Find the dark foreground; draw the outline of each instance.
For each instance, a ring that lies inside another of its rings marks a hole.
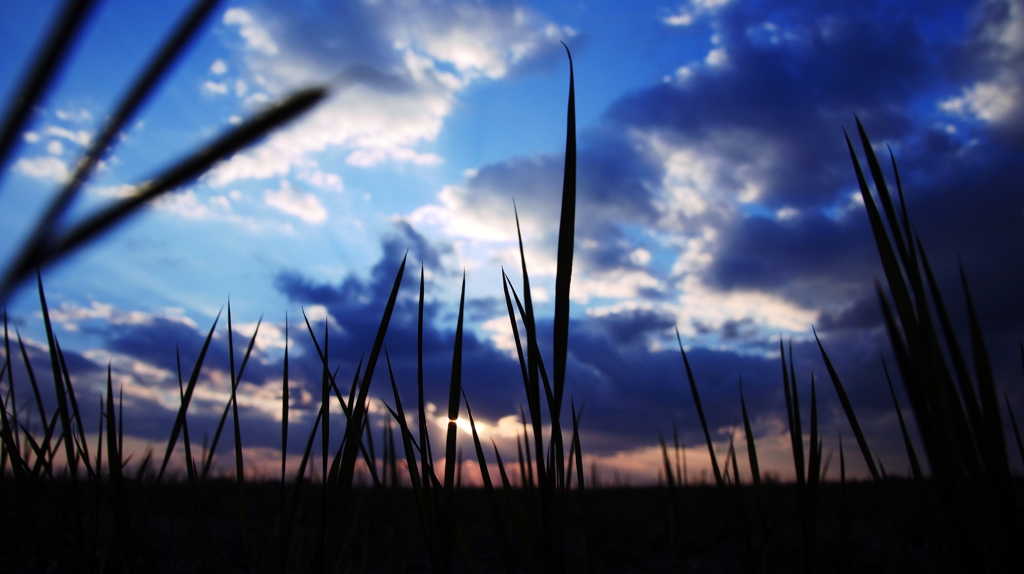
[[[875,483],[822,484],[816,500],[800,502],[795,485],[764,484],[759,498],[751,486],[721,491],[710,485],[681,488],[612,488],[587,491],[584,508],[574,494],[567,509],[566,570],[573,572],[603,572],[882,572],[931,571],[935,553],[944,551],[929,546],[929,530],[937,511],[924,504],[910,482],[889,480],[884,495]],[[320,484],[306,484],[300,495],[286,549],[287,565],[282,569],[281,486],[274,483],[246,484],[245,538],[243,542],[237,487],[231,481],[212,481],[203,486],[203,516],[196,516],[191,491],[185,484],[163,485],[145,517],[149,486],[134,491],[129,523],[119,532],[105,494],[81,483],[58,482],[39,492],[18,491],[12,479],[2,480],[0,535],[0,572],[110,572],[155,570],[161,572],[256,572],[309,571],[316,557],[320,525]],[[344,547],[338,572],[429,572],[423,532],[411,489],[356,489],[346,522],[350,527],[333,542]],[[486,493],[481,489],[463,488],[458,493],[457,505],[464,550],[456,549],[455,571],[500,572],[506,570],[497,550]],[[529,540],[530,550],[513,535],[510,543],[516,571],[523,571],[522,552],[540,549],[539,507],[535,491],[515,490],[511,503],[529,510],[536,525],[520,525]],[[13,516],[32,517],[18,524],[10,520]],[[505,516],[507,533],[517,530]],[[893,503],[891,513],[883,503],[886,497]],[[1017,483],[1017,501],[1021,500],[1022,484]]]

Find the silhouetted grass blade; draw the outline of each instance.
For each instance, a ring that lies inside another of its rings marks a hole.
[[[515,571],[512,561],[507,535],[503,526],[496,493],[490,477],[482,447],[468,400],[463,389],[462,394],[469,420],[483,484],[492,515],[491,525],[498,547],[505,571],[510,574]]]
[[[553,412],[559,413],[564,389],[569,327],[570,286],[572,269],[576,200],[576,151],[574,81],[571,53],[563,41],[569,61],[570,71],[563,184],[557,253],[554,320],[553,348],[554,360],[553,364],[554,400]],[[557,420],[557,416],[553,416],[553,423]]]
[[[723,477],[719,468],[717,459],[700,400],[696,385],[688,359],[682,345],[678,329],[676,327],[676,334],[679,347],[684,363],[689,384],[703,432],[706,440],[716,484],[720,487],[724,487]]]
[[[182,396],[182,403],[177,413],[162,463],[155,482],[159,484],[165,472],[185,420],[187,410],[207,352],[220,316],[221,312],[219,311],[207,335],[191,374],[187,385]]]

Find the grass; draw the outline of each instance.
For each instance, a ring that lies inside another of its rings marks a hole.
[[[888,382],[913,478],[890,478],[872,452],[846,390],[821,340],[818,345],[832,385],[872,479],[862,483],[848,480],[843,438],[839,437],[839,480],[828,481],[830,462],[819,427],[819,385],[812,376],[805,388],[794,370],[792,349],[780,344],[781,377],[795,476],[793,484],[779,484],[763,475],[741,382],[739,398],[750,480],[742,480],[734,431],[724,461],[719,460],[700,398],[700,385],[676,331],[686,380],[708,448],[714,481],[710,486],[690,482],[677,431],[671,446],[661,437],[661,486],[649,488],[598,488],[596,468],[586,477],[582,436],[584,405],[565,395],[576,185],[574,81],[570,54],[565,161],[557,256],[553,338],[548,362],[541,352],[525,251],[519,239],[522,282],[518,289],[503,271],[503,289],[526,397],[516,461],[504,461],[496,445],[483,444],[462,382],[462,347],[465,277],[453,345],[443,458],[433,459],[423,388],[424,269],[420,267],[416,412],[406,412],[384,342],[407,262],[400,264],[371,349],[353,373],[340,373],[330,360],[330,331],[304,321],[321,367],[319,404],[294,476],[287,473],[290,366],[287,329],[282,373],[281,474],[275,479],[247,476],[237,395],[261,322],[257,324],[236,370],[231,305],[226,310],[231,391],[211,441],[198,452],[190,434],[188,412],[221,316],[214,320],[199,354],[185,371],[177,354],[180,404],[161,455],[151,451],[135,462],[126,454],[121,394],[108,371],[95,442],[90,444],[79,402],[60,343],[52,328],[40,270],[104,233],[149,201],[199,176],[210,166],[310,108],[327,93],[323,88],[301,90],[138,186],[136,194],[61,232],[61,219],[125,122],[132,118],[217,3],[199,1],[132,87],[3,275],[0,299],[35,273],[56,405],[46,405],[23,339],[4,317],[4,362],[0,372],[0,562],[7,571],[272,571],[595,572],[627,569],[754,572],[831,571],[1007,572],[1021,570],[1018,484],[1011,475],[998,393],[965,276],[963,284],[970,326],[971,374],[921,242],[914,232],[894,159],[895,200],[863,126],[856,124],[873,191],[850,139],[846,139],[887,280],[877,291],[911,414],[905,418],[891,378]],[[6,163],[31,110],[43,97],[91,4],[71,1],[57,23],[6,115],[0,137],[0,162]],[[378,457],[368,403],[374,374],[386,365],[391,396]],[[482,486],[462,486],[463,457],[456,422],[465,412]],[[218,477],[211,469],[230,414],[234,477]],[[1016,418],[1005,402],[1021,460],[1024,453]],[[23,364],[27,379],[15,381],[15,360]],[[331,413],[336,400],[342,417]]]

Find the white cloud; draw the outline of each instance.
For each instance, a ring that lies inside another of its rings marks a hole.
[[[257,22],[250,12],[242,8],[230,8],[225,13],[222,20],[224,24],[238,26],[240,35],[246,40],[247,48],[268,56],[273,56],[279,54],[279,49],[268,30]]]
[[[673,314],[678,319],[681,333],[690,336],[698,335],[693,326],[698,324],[714,329],[719,329],[729,321],[751,320],[765,334],[776,333],[780,330],[802,333],[807,332],[819,316],[819,311],[803,308],[777,296],[754,290],[719,291],[709,287],[695,274],[688,274],[677,287],[681,294],[676,302]]]
[[[77,123],[85,123],[91,121],[93,118],[92,114],[86,109],[83,108],[78,110],[56,110],[55,114],[57,118],[63,121],[67,121]]]
[[[211,81],[205,81],[202,85],[202,90],[204,93],[211,94],[222,95],[227,93],[228,89],[227,85],[223,83],[219,83]]]
[[[776,218],[781,221],[784,221],[796,218],[800,214],[799,210],[792,207],[785,207],[776,211]]]
[[[1020,99],[1020,86],[1010,82],[977,82],[972,87],[964,89],[961,96],[948,99],[940,102],[939,106],[943,111],[955,115],[965,116],[969,115],[989,123],[998,123],[1010,117],[1018,106]]]
[[[23,136],[24,140],[28,143],[34,143],[39,142],[40,138],[39,134],[35,132],[30,131],[24,133]]]
[[[593,298],[628,300],[635,300],[641,297],[641,289],[657,289],[662,286],[660,281],[646,271],[615,269],[610,271],[599,273],[591,272],[574,277],[570,287],[570,298],[575,302],[585,305]]]
[[[276,191],[266,190],[265,195],[265,204],[289,215],[295,216],[310,224],[322,224],[328,218],[328,213],[317,197],[311,193],[303,194],[294,190],[287,180],[282,180],[280,189]]]
[[[63,152],[63,146],[60,141],[56,140],[51,140],[47,145],[47,152],[52,155],[57,156],[61,155]]]
[[[91,134],[84,130],[73,131],[65,128],[50,125],[52,126],[46,126],[43,130],[43,134],[63,139],[77,144],[84,147],[90,143],[91,139]]]
[[[720,67],[725,65],[728,61],[728,54],[725,47],[716,47],[709,51],[705,58],[705,62],[708,66],[715,67]]]
[[[346,163],[363,168],[387,162],[429,166],[442,164],[443,158],[419,147],[436,139],[455,106],[457,94],[476,80],[503,78],[516,65],[574,32],[551,24],[527,9],[489,6],[466,2],[439,4],[411,2],[399,6],[388,3],[355,4],[342,17],[327,10],[317,22],[300,21],[292,14],[273,14],[233,8],[225,13],[224,23],[237,27],[250,50],[246,58],[248,76],[235,85],[236,94],[245,97],[245,105],[256,104],[255,96],[266,98],[300,86],[332,79],[332,97],[298,122],[273,134],[261,147],[241,153],[214,169],[207,180],[213,185],[226,185],[237,180],[287,176],[293,168],[311,165],[310,155],[332,148],[347,150]],[[330,36],[335,19],[338,25],[356,27],[369,38],[368,45],[337,52],[325,51],[324,47],[342,42]]]
[[[208,219],[211,215],[210,208],[202,202],[192,189],[176,192],[164,195],[154,201],[153,205],[157,208],[188,219]]]
[[[21,158],[15,165],[15,169],[23,174],[36,179],[47,180],[58,183],[62,183],[66,182],[69,176],[69,170],[67,164],[63,161],[55,157],[49,156],[42,156],[33,158]]]
[[[212,63],[210,68],[210,72],[215,75],[221,75],[226,73],[228,69],[227,65],[223,59],[219,58]]]
[[[326,307],[318,304],[315,304],[308,307],[304,307],[303,311],[310,324],[315,326],[318,322],[327,321],[332,329],[342,331],[342,328],[334,316],[330,314]]]
[[[683,27],[691,25],[695,21],[697,17],[714,12],[728,4],[731,0],[690,0],[688,4],[680,6],[675,13],[669,15],[662,18],[662,22],[669,26]]]
[[[630,260],[636,265],[644,266],[648,264],[651,260],[651,253],[647,250],[642,248],[638,248],[630,253]]]
[[[344,191],[344,186],[342,178],[338,174],[323,171],[316,169],[306,171],[300,171],[297,178],[305,182],[323,189],[339,192]]]
[[[119,309],[112,304],[92,300],[86,308],[74,303],[62,303],[58,308],[51,308],[49,312],[51,319],[69,331],[78,330],[78,324],[87,321],[102,321],[112,325],[152,325],[156,319],[160,319],[182,324],[195,329],[197,325],[193,320],[183,314],[183,310],[179,308],[167,308],[160,312],[155,313],[133,310],[128,311]]]

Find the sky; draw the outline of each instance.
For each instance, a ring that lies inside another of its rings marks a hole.
[[[1019,1],[883,1],[677,0],[669,2],[278,1],[222,2],[154,96],[122,134],[66,220],[83,217],[274,100],[301,88],[324,84],[332,94],[312,112],[224,162],[42,274],[53,320],[82,404],[95,405],[103,393],[108,362],[123,393],[129,445],[165,444],[178,401],[175,348],[191,366],[216,315],[230,300],[237,358],[262,317],[254,352],[239,390],[243,440],[254,468],[279,456],[281,371],[288,325],[293,429],[309,429],[321,371],[301,314],[330,332],[331,362],[350,376],[370,347],[400,261],[407,253],[409,264],[386,341],[406,405],[415,398],[417,281],[421,264],[426,277],[426,394],[433,405],[445,404],[462,276],[466,278],[465,390],[483,433],[513,454],[523,387],[502,292],[501,269],[521,288],[513,204],[517,208],[543,341],[550,341],[569,68],[562,41],[573,51],[579,151],[577,212],[566,396],[584,407],[582,441],[586,462],[639,483],[655,480],[660,463],[659,436],[678,431],[694,478],[710,467],[674,332],[681,333],[720,454],[740,419],[741,379],[763,467],[782,479],[792,477],[779,358],[779,341],[791,342],[803,404],[816,377],[826,453],[852,434],[832,389],[811,330],[813,325],[842,377],[869,441],[892,474],[909,468],[881,364],[895,365],[879,311],[874,281],[883,276],[843,135],[860,118],[880,153],[889,145],[898,163],[910,214],[935,268],[958,329],[967,332],[958,262],[969,279],[1002,393],[1018,411],[1024,408],[1019,342],[1023,333],[1024,231],[1024,4]],[[189,6],[183,1],[148,3],[109,0],[97,6],[55,86],[35,112],[0,180],[0,261],[7,261],[141,67]],[[59,3],[0,0],[0,101],[7,102],[56,14]],[[190,413],[192,436],[211,431],[230,394],[227,326],[222,315]],[[6,302],[11,323],[24,337],[38,372],[46,373],[45,336],[34,285],[24,285]],[[375,421],[382,425],[393,396],[380,368],[370,390]],[[29,408],[27,377],[14,369],[18,408]],[[857,457],[847,456],[853,474],[865,472]],[[445,416],[431,413],[439,437]],[[306,438],[293,430],[293,454]]]

